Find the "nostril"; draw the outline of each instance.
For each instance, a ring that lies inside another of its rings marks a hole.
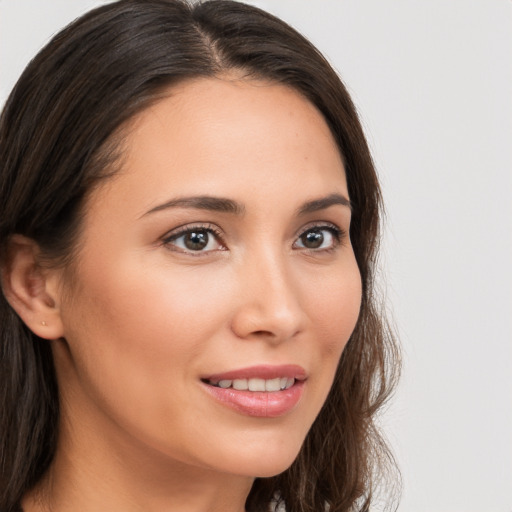
[[[253,333],[254,335],[267,336],[275,336],[275,334],[270,331],[262,330],[258,330]]]

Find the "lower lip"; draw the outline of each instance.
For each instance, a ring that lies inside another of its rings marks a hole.
[[[205,389],[216,399],[224,405],[240,413],[248,416],[268,418],[273,418],[282,416],[292,411],[299,401],[302,395],[304,387],[304,381],[296,381],[293,386],[284,390],[273,392],[260,392],[242,391],[231,388],[222,388],[210,385],[204,383]]]

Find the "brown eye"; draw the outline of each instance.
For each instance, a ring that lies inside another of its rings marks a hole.
[[[208,246],[209,238],[209,233],[204,230],[200,231],[191,231],[184,235],[183,236],[183,243],[186,248],[193,251],[199,251],[203,249]]]
[[[305,248],[314,249],[319,248],[323,244],[324,240],[324,236],[321,230],[312,230],[303,234],[300,238],[302,244]]]
[[[207,253],[213,251],[226,249],[220,241],[220,233],[215,232],[212,228],[192,227],[187,229],[183,229],[177,233],[172,234],[163,240],[164,244],[169,248],[178,252],[191,253]]]
[[[294,248],[314,250],[326,250],[334,248],[339,245],[343,232],[337,227],[328,225],[330,226],[319,226],[308,229],[300,235],[294,245]]]

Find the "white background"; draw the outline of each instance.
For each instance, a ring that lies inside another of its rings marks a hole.
[[[347,84],[360,111],[382,181],[388,211],[383,255],[387,296],[404,348],[404,374],[397,396],[382,421],[395,448],[404,478],[404,493],[399,512],[512,512],[512,134],[512,2],[508,0],[265,0],[252,2],[280,16],[307,35],[328,57]],[[0,104],[28,61],[56,30],[89,8],[102,2],[91,0],[0,0]]]

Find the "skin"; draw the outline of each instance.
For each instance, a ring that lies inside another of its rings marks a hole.
[[[350,207],[336,203],[308,213],[298,213],[305,203],[337,194],[349,200],[343,164],[332,136],[321,114],[298,93],[280,84],[224,78],[193,80],[173,88],[167,96],[132,120],[127,132],[120,173],[91,193],[87,201],[80,246],[71,270],[50,270],[45,276],[45,291],[56,314],[37,328],[52,341],[62,403],[62,414],[57,455],[46,480],[24,501],[25,510],[134,511],[242,511],[254,477],[276,475],[293,462],[329,391],[343,349],[357,321],[361,297],[360,276],[349,238]],[[222,405],[205,392],[201,377],[260,364],[297,364],[308,374],[300,401],[292,410],[276,418],[252,417]],[[186,206],[159,207],[172,200],[192,196],[225,197],[243,206],[243,213],[224,212]],[[182,226],[216,230],[220,236],[209,234],[207,250],[190,251],[178,233]],[[304,247],[304,233],[313,229],[325,238],[319,248]],[[332,233],[335,227],[342,231],[338,241]]]

